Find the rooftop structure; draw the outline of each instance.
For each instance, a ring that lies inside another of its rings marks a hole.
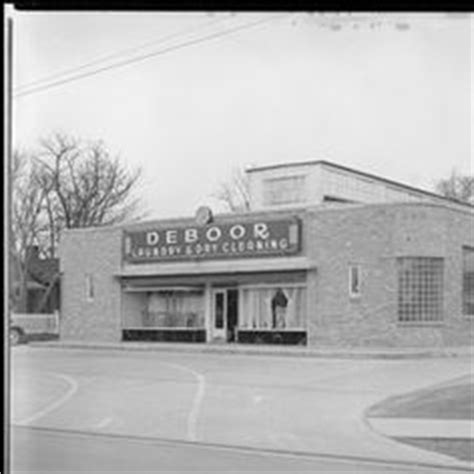
[[[253,210],[288,208],[327,203],[368,203],[413,202],[428,202],[451,205],[455,207],[474,210],[474,206],[469,204],[442,196],[438,194],[344,166],[324,160],[278,164],[250,168],[246,170],[250,183],[251,206]]]

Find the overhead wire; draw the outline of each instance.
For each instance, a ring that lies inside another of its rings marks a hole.
[[[229,19],[228,17],[218,17],[204,24],[201,24],[193,28],[189,28],[154,39],[133,47],[131,48],[123,49],[88,62],[78,66],[65,69],[18,86],[14,89],[14,93],[21,92],[20,89],[26,89],[43,82],[47,82],[62,76],[68,75],[108,61],[111,59],[119,57],[148,47],[154,45],[164,43],[172,39],[183,36],[186,36],[192,33],[206,28]]]
[[[238,26],[183,42],[155,51],[125,60],[114,63],[110,65],[80,74],[75,75],[61,80],[54,81],[44,85],[14,94],[14,98],[22,97],[40,92],[62,85],[102,73],[114,69],[126,66],[144,60],[198,44],[231,34],[236,32],[241,31],[290,15],[290,13],[283,13],[243,24]]]

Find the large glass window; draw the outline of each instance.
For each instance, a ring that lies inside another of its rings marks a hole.
[[[463,250],[463,287],[462,291],[463,311],[463,315],[474,316],[474,248],[465,247]]]
[[[306,198],[306,192],[305,188],[306,178],[303,174],[296,176],[292,176],[268,179],[264,181],[264,201],[265,205],[278,205],[298,203],[304,202]]]
[[[202,292],[163,291],[150,293],[148,297],[148,303],[142,311],[142,325],[145,327],[162,328],[204,328],[204,300]]]
[[[444,262],[442,258],[417,257],[405,257],[397,259],[398,267],[398,320],[401,322],[426,322],[441,321],[443,317],[443,274]]]
[[[282,287],[250,288],[242,288],[242,301],[241,310],[239,316],[239,328],[244,329],[304,329],[306,324],[306,313],[305,288],[301,287],[288,287],[280,286]]]

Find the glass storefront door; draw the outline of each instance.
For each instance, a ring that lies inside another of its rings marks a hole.
[[[214,290],[213,295],[213,320],[212,331],[214,339],[218,339],[227,340],[226,334],[227,328],[227,290]]]
[[[217,289],[213,290],[213,310],[212,333],[213,339],[223,340],[229,342],[235,340],[235,329],[238,323],[238,289]]]

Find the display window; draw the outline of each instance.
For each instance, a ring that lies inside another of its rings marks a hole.
[[[241,289],[241,309],[239,317],[239,328],[244,329],[269,330],[304,329],[306,325],[306,291],[304,287],[291,287],[283,286],[261,287],[246,287]]]
[[[148,329],[189,329],[204,328],[204,292],[199,290],[191,291],[162,291],[157,290],[146,292],[135,292],[125,293],[123,301],[123,328]]]
[[[202,293],[168,291],[166,292],[150,293],[147,307],[143,313],[143,325],[147,327],[166,328],[204,328],[204,299]]]

